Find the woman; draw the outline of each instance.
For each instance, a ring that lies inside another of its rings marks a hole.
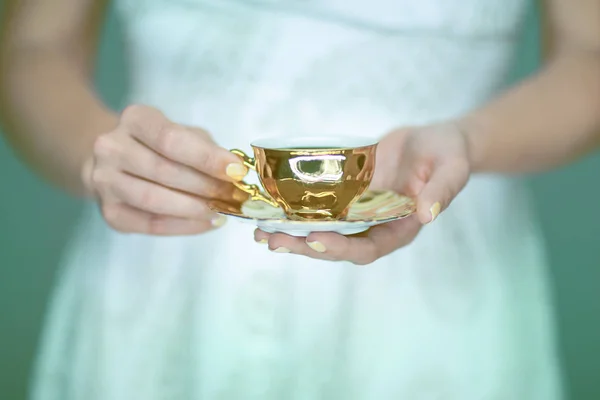
[[[116,5],[125,27],[130,67],[130,105],[120,115],[106,108],[91,89],[91,74],[105,3],[91,0],[34,0],[9,8],[3,44],[3,108],[11,142],[27,162],[52,181],[70,191],[95,199],[100,207],[90,207],[64,261],[64,268],[52,306],[35,376],[32,399],[104,399],[504,399],[551,400],[561,398],[543,253],[526,193],[515,180],[485,173],[520,173],[550,168],[578,157],[598,145],[600,66],[600,0],[546,1],[551,30],[557,47],[544,70],[501,95],[527,5],[525,0],[391,1],[295,1],[117,0]],[[231,183],[244,177],[247,169],[226,148],[245,146],[256,137],[315,133],[382,137],[374,185],[417,196],[417,216],[375,228],[358,238],[319,233],[303,239],[255,231],[256,246],[246,225],[229,224],[206,208],[206,198],[244,199]]]

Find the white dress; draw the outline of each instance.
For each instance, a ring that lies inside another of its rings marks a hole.
[[[114,233],[105,225],[95,206],[91,204],[68,250],[50,309],[32,387],[33,400],[177,400],[181,399],[284,400],[556,400],[562,397],[543,250],[527,194],[518,181],[500,177],[476,176],[437,222],[424,228],[414,243],[367,267],[317,261],[288,254],[275,254],[253,240],[252,227],[231,221],[219,231],[193,237],[162,238]],[[177,122],[208,128],[223,147],[247,147],[256,137],[311,134],[379,136],[396,127],[431,122],[460,115],[494,96],[507,82],[527,4],[525,0],[120,0],[116,3],[125,27],[131,78],[130,102],[156,106]]]

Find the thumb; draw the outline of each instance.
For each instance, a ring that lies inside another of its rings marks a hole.
[[[430,178],[417,196],[417,215],[419,220],[423,225],[434,221],[441,212],[447,208],[452,201],[464,187],[468,180],[470,168],[467,160],[461,159],[457,159],[447,161],[437,164]]]

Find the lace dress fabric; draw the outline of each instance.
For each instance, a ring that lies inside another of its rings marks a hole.
[[[518,181],[494,176],[476,176],[437,222],[424,228],[414,243],[365,268],[272,253],[253,241],[252,227],[231,222],[218,231],[194,237],[160,238],[115,233],[106,226],[94,206],[89,207],[68,250],[49,313],[32,388],[33,400],[131,400],[214,399],[311,400],[315,399],[380,400],[559,400],[561,393],[543,251],[527,193]],[[523,0],[116,0],[125,29],[131,86],[129,102],[156,106],[177,122],[206,127],[223,147],[245,147],[257,137],[313,134],[379,136],[398,126],[430,123],[462,114],[494,96],[507,83],[527,2]]]

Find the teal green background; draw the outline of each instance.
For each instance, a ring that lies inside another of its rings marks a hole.
[[[14,156],[5,143],[0,141],[0,399],[24,399],[31,364],[61,251],[73,227],[82,204],[53,189],[30,173]],[[600,156],[595,155],[567,168],[532,178],[531,185],[538,207],[552,265],[550,273],[556,301],[557,321],[560,331],[560,347],[569,398],[579,400],[600,398],[600,280]],[[119,27],[112,12],[107,22],[101,49],[97,80],[99,90],[108,103],[116,107],[121,107],[123,92],[126,85]],[[533,11],[519,54],[519,68],[515,71],[514,80],[536,69],[539,56],[538,22]]]

